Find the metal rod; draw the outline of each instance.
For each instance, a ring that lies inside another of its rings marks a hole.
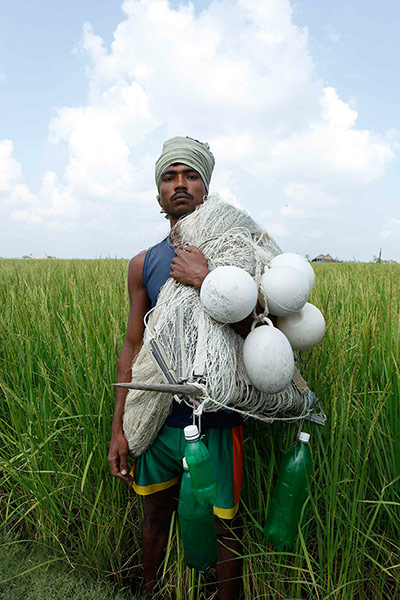
[[[138,389],[138,390],[162,392],[172,394],[181,394],[190,397],[198,397],[203,395],[203,392],[201,388],[195,385],[185,384],[162,384],[138,382],[133,382],[129,383],[113,383],[112,385],[117,387],[121,387],[131,389]]]

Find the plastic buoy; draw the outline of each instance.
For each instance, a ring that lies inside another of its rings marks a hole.
[[[200,292],[200,299],[207,313],[216,320],[222,323],[232,323],[240,321],[247,317],[252,311],[256,304],[258,295],[256,283],[248,272],[236,266],[222,266],[214,269],[207,275],[202,284]]]
[[[293,352],[289,342],[283,333],[271,325],[262,325],[253,329],[248,335],[245,340],[243,348],[243,358],[246,371],[252,384],[258,389],[267,393],[277,393],[283,391],[291,381],[294,370],[294,361]]]
[[[315,278],[314,271],[312,267],[305,257],[299,254],[295,253],[282,253],[271,260],[269,264],[270,268],[273,268],[277,266],[291,266],[301,271],[306,277],[309,283],[309,293],[311,293],[314,283]]]
[[[317,307],[307,302],[304,307],[297,313],[283,317],[278,317],[277,322],[277,327],[282,331],[289,341],[293,349],[299,351],[309,350],[319,344],[323,338],[325,331],[325,321],[323,316]]]
[[[267,298],[269,312],[274,315],[279,316],[284,316],[299,312],[306,302],[309,295],[309,284],[305,275],[300,271],[294,267],[282,265],[271,268],[266,267],[261,279],[261,286]]]

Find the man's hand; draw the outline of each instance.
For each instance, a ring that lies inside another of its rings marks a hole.
[[[123,433],[118,434],[114,434],[111,439],[109,451],[107,458],[110,466],[112,476],[117,477],[121,479],[131,487],[133,483],[133,478],[129,475],[127,462],[128,450],[129,450],[127,441]]]
[[[207,261],[204,255],[199,249],[194,246],[185,246],[184,249],[176,249],[175,251],[176,257],[172,259],[170,276],[179,282],[186,285],[190,285],[200,290],[203,281],[210,271],[209,272]]]

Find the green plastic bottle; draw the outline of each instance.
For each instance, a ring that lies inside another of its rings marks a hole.
[[[184,430],[186,441],[185,454],[192,482],[193,490],[196,499],[199,504],[213,504],[217,497],[217,488],[211,467],[208,449],[200,439],[199,431],[196,425],[186,426]]]
[[[211,504],[199,504],[194,497],[191,478],[185,458],[183,460],[184,472],[182,478],[178,509],[180,528],[184,551],[185,562],[188,567],[194,568],[200,573],[204,572],[208,566],[215,566],[218,556],[218,549],[215,520]]]
[[[268,512],[264,529],[264,537],[267,542],[271,542],[279,551],[288,548],[294,543],[297,532],[302,507],[308,495],[310,480],[312,472],[312,459],[309,444],[310,434],[301,432],[296,443],[292,445],[284,457],[278,473],[277,481],[274,489]]]

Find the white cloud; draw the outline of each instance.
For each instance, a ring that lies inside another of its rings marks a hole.
[[[246,160],[250,157],[254,151],[254,147],[252,135],[248,133],[244,133],[236,136],[214,138],[211,143],[213,152],[222,160],[227,163],[232,162],[236,162]]]
[[[63,173],[44,173],[41,188],[34,194],[23,185],[21,167],[12,155],[12,144],[7,139],[0,143],[0,192],[13,207],[8,213],[15,220],[30,227],[75,228],[85,236],[93,234],[100,249],[99,231],[127,231],[117,239],[129,239],[131,225],[126,215],[133,215],[142,229],[135,227],[136,238],[145,237],[157,220],[153,168],[163,140],[174,135],[189,135],[209,142],[218,162],[212,187],[231,202],[245,206],[252,214],[272,223],[265,226],[277,239],[296,235],[296,220],[329,218],[343,202],[344,190],[359,190],[383,175],[388,164],[395,156],[398,132],[393,129],[385,138],[371,131],[357,129],[357,112],[341,99],[333,87],[324,87],[314,74],[306,30],[293,25],[291,3],[287,0],[216,0],[197,14],[192,3],[182,4],[175,10],[164,0],[125,0],[122,5],[126,17],[115,30],[111,47],[107,48],[89,24],[85,24],[78,50],[87,60],[88,98],[83,107],[59,107],[49,126],[50,141],[67,147],[68,160]],[[310,237],[318,238],[325,227],[313,221]],[[118,245],[120,254],[128,255],[131,247]],[[331,37],[339,35],[331,29]]]
[[[332,192],[328,192],[321,183],[296,181],[286,184],[283,188],[283,192],[289,202],[279,210],[281,216],[286,219],[301,219],[320,218],[322,215],[327,216],[332,216],[333,210],[341,201],[340,196]]]
[[[274,214],[272,210],[270,209],[266,209],[260,213],[260,218],[264,220],[266,219],[270,219],[272,218]]]
[[[339,44],[337,43],[341,41],[341,35],[338,31],[333,25],[329,24],[325,26],[325,30],[328,38],[331,43],[332,41],[332,44]]]
[[[281,238],[285,238],[290,236],[293,232],[286,227],[286,226],[281,223],[277,222],[269,222],[271,223],[266,223],[263,225],[269,234],[278,240]]]
[[[324,236],[324,232],[318,229],[314,229],[309,233],[309,237],[312,238],[319,239],[323,237]]]
[[[400,219],[393,217],[390,221],[383,226],[379,234],[382,239],[386,239],[400,236]]]
[[[339,98],[335,89],[330,86],[320,91],[320,111],[306,124],[305,128],[279,140],[271,150],[271,155],[268,166],[278,175],[301,174],[303,178],[324,180],[326,186],[326,178],[347,181],[361,185],[365,185],[382,176],[386,166],[395,156],[394,150],[388,141],[370,131],[354,129],[358,114]]]
[[[216,193],[217,194],[226,201],[232,204],[238,208],[245,208],[240,202],[234,191],[238,184],[234,171],[227,169],[223,171],[217,170],[211,181],[210,194]],[[215,153],[214,147],[213,149]]]
[[[36,198],[22,181],[23,177],[21,166],[14,157],[13,144],[11,140],[0,140],[0,215],[4,225],[9,218],[10,222],[39,222],[40,218],[31,216],[31,207],[35,205]]]
[[[0,141],[0,198],[5,198],[11,195],[15,188],[15,187],[22,177],[22,170],[20,165],[13,156],[13,144],[11,140],[5,139]]]

